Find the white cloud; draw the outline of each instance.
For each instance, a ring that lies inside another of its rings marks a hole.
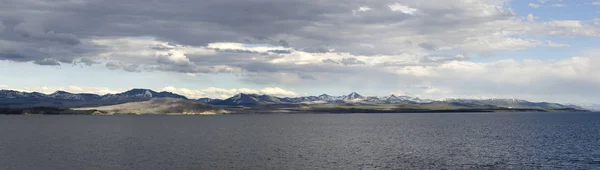
[[[277,64],[284,64],[284,63],[301,65],[312,64],[318,64],[327,63],[324,61],[328,60],[342,64],[345,59],[355,59],[355,61],[363,62],[365,65],[369,65],[371,66],[381,64],[388,62],[413,62],[418,60],[419,56],[425,53],[410,53],[395,55],[368,56],[360,55],[353,55],[349,53],[338,53],[334,52],[320,53],[311,53],[300,51],[291,51],[291,54],[280,54],[281,57],[270,60],[269,62]]]
[[[532,8],[538,8],[541,6],[539,4],[531,3],[529,3],[528,6]]]
[[[534,47],[541,45],[541,43],[537,40],[528,39],[512,38],[496,35],[491,36],[470,38],[466,39],[464,43],[460,47],[469,51],[487,52],[494,51],[509,51],[526,49]]]
[[[176,60],[173,62],[185,62],[185,55],[193,54],[194,55],[213,55],[218,53],[213,50],[201,47],[186,46],[173,44],[168,42],[156,40],[154,38],[140,37],[112,37],[108,38],[95,38],[88,40],[91,44],[104,47],[102,51],[94,56],[98,59],[117,60],[124,62],[131,61],[143,61],[139,64],[154,62],[157,56],[164,55],[170,60]]]
[[[594,63],[600,63],[600,53],[592,52],[589,56],[573,57],[561,60],[543,60],[531,59],[515,60],[511,59],[507,60],[502,60],[486,63],[481,63],[465,61],[455,61],[435,66],[407,67],[413,70],[398,71],[399,75],[418,77],[419,81],[434,89],[441,89],[446,93],[443,95],[437,95],[429,94],[421,90],[413,93],[426,97],[439,99],[449,97],[469,97],[478,96],[507,98],[520,98],[532,100],[560,101],[595,100],[592,96],[600,94],[600,90],[596,89],[600,84],[600,68],[594,66]],[[429,92],[436,92],[436,90],[432,90]]]
[[[189,59],[185,54],[183,51],[177,50],[170,50],[166,51],[158,51],[157,50],[156,55],[158,62],[161,62],[169,64],[182,65],[188,65],[192,64]]]
[[[553,21],[536,24],[529,25],[529,32],[532,34],[540,34],[558,36],[565,36],[569,37],[578,36],[600,36],[600,29],[594,26],[589,24],[585,24],[584,22],[577,20],[556,20],[558,21]]]
[[[537,19],[539,19],[539,17],[535,16],[532,14],[528,14],[527,17],[527,21],[532,22],[533,22]]]
[[[263,44],[246,44],[240,43],[224,42],[221,42],[217,43],[212,43],[207,46],[207,48],[211,49],[224,50],[241,50],[253,52],[266,53],[271,51],[284,50],[289,50],[289,48],[287,48],[279,46],[275,46]]]
[[[548,47],[557,48],[568,47],[572,47],[568,44],[563,44],[555,43],[551,41],[548,41],[547,43]]]
[[[392,94],[398,96],[404,96],[409,95],[407,93],[402,90],[397,90],[391,93]]]
[[[412,8],[408,6],[397,3],[387,6],[393,11],[398,11],[407,14],[411,15],[415,15],[418,10],[419,9]]]
[[[566,5],[564,4],[556,3],[558,4],[553,4],[549,6],[556,7],[566,7]]]
[[[358,11],[364,12],[373,10],[369,7],[367,6],[362,6],[360,7],[359,7]]]

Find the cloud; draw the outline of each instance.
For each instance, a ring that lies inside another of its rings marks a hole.
[[[549,6],[556,7],[566,7],[566,5],[564,4],[556,3],[558,4],[553,4]]]
[[[212,49],[219,51],[227,51],[229,50],[233,52],[241,52],[260,53],[266,53],[276,51],[286,51],[291,49],[289,48],[288,48],[280,46],[276,46],[264,44],[253,44],[233,43],[220,42],[218,43],[214,43],[208,44],[207,48]]]
[[[398,3],[394,3],[396,4],[389,5],[389,7],[392,11],[396,11],[411,15],[415,15],[418,10],[419,9],[412,8]]]
[[[107,68],[111,70],[115,70],[120,69],[122,68],[121,64],[114,62],[107,62],[106,65]]]
[[[531,59],[517,60],[508,59],[485,63],[481,63],[465,61],[454,61],[434,66],[421,67],[417,66],[413,67],[404,67],[404,69],[398,70],[396,74],[412,77],[419,77],[420,82],[424,82],[426,86],[446,91],[443,95],[435,94],[437,95],[428,94],[422,90],[410,91],[408,92],[431,98],[460,97],[471,97],[478,96],[482,97],[521,98],[533,100],[560,101],[595,100],[592,96],[600,94],[600,91],[596,88],[600,83],[600,68],[594,67],[593,63],[600,62],[600,53],[592,52],[587,56],[573,57],[566,59],[554,61],[548,60],[535,60]]]
[[[1,35],[2,31],[3,33],[6,28],[7,27],[3,25],[3,21],[1,19],[0,21],[0,33]]]
[[[358,14],[362,12],[367,12],[372,10],[373,9],[367,6],[362,6],[357,9],[352,10],[352,15],[356,16],[360,16]]]
[[[366,6],[362,6],[360,7],[359,7],[358,11],[364,12],[372,10],[372,9]]]
[[[335,1],[322,1],[315,3],[298,0],[282,1],[240,1],[234,0],[218,2],[214,1],[189,1],[173,3],[154,1],[150,5],[164,7],[159,10],[145,8],[149,5],[146,1],[132,0],[122,3],[113,0],[105,1],[63,1],[59,3],[42,1],[35,4],[28,1],[10,0],[6,3],[12,4],[21,8],[1,7],[0,19],[10,19],[14,31],[9,33],[12,37],[8,40],[22,48],[28,44],[37,44],[32,40],[43,40],[48,42],[38,45],[56,49],[65,49],[65,62],[74,56],[89,58],[108,49],[98,44],[101,40],[150,36],[156,40],[191,47],[211,47],[218,43],[259,44],[287,47],[306,52],[312,52],[328,49],[362,55],[368,54],[391,55],[420,48],[418,44],[433,44],[439,46],[446,46],[459,43],[465,38],[486,35],[490,32],[489,28],[478,28],[483,24],[510,20],[514,16],[505,6],[505,2],[488,0],[464,2],[460,0],[422,2],[408,2],[401,4],[388,0],[367,3],[356,0],[345,0],[343,4]],[[468,28],[482,30],[471,35],[460,35],[454,34]],[[36,61],[35,57],[57,56],[41,52],[28,55],[31,61]],[[353,10],[365,13],[358,17],[349,15]],[[397,13],[404,13],[408,15],[423,14],[418,16],[411,17]],[[44,14],[30,12],[44,9]],[[143,55],[146,51],[139,51],[135,56]],[[178,25],[175,27],[164,27],[164,25]],[[451,8],[452,4],[462,4]],[[105,15],[109,10],[112,15]],[[295,6],[290,11],[289,6]],[[24,49],[17,52],[29,51]],[[343,24],[329,24],[338,22]],[[358,6],[352,4],[363,4]]]
[[[168,64],[181,65],[188,65],[192,64],[184,52],[180,51],[172,50],[168,51],[164,51],[158,52],[156,53],[157,61],[160,63]]]
[[[59,66],[60,64],[59,62],[53,59],[47,58],[48,59],[39,60],[34,62],[35,64],[42,65],[48,65],[52,66],[54,65]]]
[[[493,55],[509,51],[524,50],[539,47],[567,47],[569,45],[546,41],[555,37],[575,38],[585,36],[600,36],[597,19],[589,21],[577,20],[556,20],[542,21],[532,14],[523,17],[514,11],[509,0],[445,0],[399,1],[393,0],[365,1],[361,0],[323,1],[288,0],[284,1],[265,0],[179,1],[175,2],[138,0],[64,1],[42,0],[38,1],[4,0],[0,11],[0,60],[31,63],[64,67],[70,64],[99,65],[111,70],[171,72],[198,76],[223,73],[229,74],[245,82],[274,87],[311,86],[325,86],[333,84],[355,84],[359,88],[366,86],[384,86],[395,89],[411,82],[428,85],[432,89],[452,93],[456,87],[432,87],[433,82],[452,85],[452,79],[464,82],[476,77],[462,77],[491,69],[497,65],[470,61],[481,56],[489,56],[507,63],[502,57]],[[528,5],[538,8],[558,1],[537,0]],[[446,82],[439,82],[444,78],[438,77],[441,68],[449,69]],[[449,74],[461,69],[474,69],[474,73]],[[500,86],[501,82],[491,83],[486,79],[490,87]],[[540,68],[534,65],[522,64],[526,68]],[[496,72],[487,71],[489,77],[495,77]],[[552,78],[549,74],[535,73],[540,76]],[[542,65],[557,64],[543,60]],[[372,80],[364,83],[364,78]],[[513,63],[527,62],[518,60]]]
[[[58,33],[52,30],[48,31],[44,30],[42,26],[37,23],[31,22],[24,22],[16,25],[13,29],[13,31],[21,36],[26,39],[40,40],[44,40],[57,42],[62,43],[69,45],[76,45],[81,43],[79,39],[75,35],[66,33]]]
[[[547,43],[548,47],[557,48],[568,47],[572,47],[568,44],[561,44],[555,43],[551,41],[548,41]]]
[[[600,29],[593,25],[593,20],[589,22],[585,22],[577,20],[555,20],[557,21],[552,21],[535,24],[530,24],[526,25],[528,30],[527,32],[533,35],[537,34],[540,35],[546,35],[567,37],[584,36],[600,36]]]
[[[537,19],[538,19],[540,18],[531,14],[528,14],[527,17],[527,21],[532,22],[533,22]]]
[[[119,70],[121,69],[128,72],[140,72],[140,66],[134,64],[128,65],[121,63],[110,61],[105,64],[105,66],[110,70]]]
[[[491,0],[469,1],[458,0],[438,1],[405,1],[401,3],[391,0],[373,1],[345,0],[341,3],[336,1],[320,1],[316,3],[299,0],[279,1],[241,1],[237,0],[219,1],[184,1],[173,3],[169,2],[129,0],[125,4],[115,0],[101,1],[42,1],[35,3],[28,1],[9,0],[5,3],[21,8],[0,7],[0,18],[9,29],[0,36],[5,49],[0,49],[6,60],[31,61],[40,62],[50,57],[61,63],[72,63],[83,58],[88,64],[103,63],[110,60],[157,69],[164,71],[196,72],[213,70],[200,61],[201,56],[210,56],[207,62],[212,62],[217,55],[229,61],[238,60],[241,64],[249,58],[266,58],[258,55],[289,54],[295,51],[313,53],[341,52],[357,56],[388,56],[409,53],[424,53],[441,49],[453,49],[465,53],[492,53],[496,51],[525,49],[537,46],[533,40],[516,38],[538,27],[543,28],[540,23],[523,24],[508,5],[507,0]],[[492,39],[505,45],[498,46],[483,42]],[[150,5],[163,7],[160,11],[146,7]],[[482,48],[473,48],[472,44],[482,45]],[[566,35],[556,33],[550,32],[551,35]],[[513,46],[505,43],[519,43]],[[43,14],[34,11],[44,10]],[[236,67],[231,64],[218,64]]]
[[[510,51],[526,49],[538,46],[541,44],[538,40],[527,39],[513,38],[507,38],[500,36],[495,36],[493,35],[491,36],[466,39],[464,44],[461,45],[461,48],[466,49],[469,51],[476,51],[484,53],[497,50],[506,51]]]
[[[538,8],[541,6],[539,4],[531,3],[529,3],[528,6],[532,8]]]
[[[355,58],[344,58],[341,60],[341,64],[348,65],[362,65],[366,64],[366,63]]]

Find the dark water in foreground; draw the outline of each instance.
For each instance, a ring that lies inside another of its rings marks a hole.
[[[579,113],[453,113],[449,114],[353,114],[331,115],[314,114],[294,115],[238,115],[216,116],[0,116],[0,169],[442,169],[600,169],[600,114]]]

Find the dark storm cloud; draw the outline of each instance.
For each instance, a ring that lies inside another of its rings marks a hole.
[[[3,60],[7,60],[21,62],[30,61],[28,56],[25,56],[21,54],[8,52],[2,52],[4,53],[0,53],[0,59]]]
[[[370,1],[358,0],[324,0],[320,1],[290,0],[281,1],[271,0],[221,0],[217,1],[197,0],[164,1],[156,0],[90,0],[84,1],[62,0],[4,0],[0,6],[0,20],[4,29],[0,34],[0,57],[5,60],[22,61],[31,61],[48,64],[47,59],[60,63],[74,63],[80,61],[88,65],[110,61],[115,63],[106,63],[106,68],[130,71],[154,70],[190,73],[207,73],[227,71],[227,67],[252,73],[265,74],[285,73],[318,79],[317,75],[311,76],[307,74],[322,74],[357,75],[361,72],[384,72],[375,68],[370,68],[365,62],[351,56],[335,61],[325,59],[322,64],[269,63],[272,59],[299,56],[289,55],[293,50],[317,53],[338,52],[366,55],[387,54],[392,55],[402,53],[419,44],[429,48],[462,42],[467,35],[445,36],[445,31],[434,28],[448,29],[471,28],[490,21],[510,19],[511,13],[493,11],[487,16],[480,17],[480,3],[467,3],[459,0],[439,1],[407,1],[402,4],[416,9],[415,15],[392,10],[388,6],[398,2],[391,0]],[[233,42],[288,47],[292,50],[271,50],[268,55],[245,49],[219,49],[212,55],[185,54],[185,58],[178,60],[156,56],[155,52],[167,52],[183,46],[190,47],[202,47],[215,42]],[[124,54],[117,54],[128,49],[117,41],[99,45],[94,40],[136,36],[140,39],[150,39],[160,42],[167,42],[167,45],[153,45],[143,44]],[[363,5],[372,10],[358,11]],[[326,62],[339,64],[333,65]]]
[[[341,61],[342,64],[347,65],[362,65],[366,64],[366,63],[355,58],[343,58]]]
[[[326,59],[322,60],[323,63],[334,64],[339,64],[347,66],[358,65],[365,65],[366,63],[362,61],[355,58],[342,58],[342,59],[338,61],[331,59]]]
[[[289,47],[310,52],[326,52],[331,49],[358,54],[391,54],[399,52],[397,45],[403,42],[395,42],[390,39],[400,36],[411,36],[416,32],[426,33],[438,31],[433,28],[468,28],[483,22],[510,18],[511,13],[500,13],[482,17],[476,17],[479,11],[473,11],[478,6],[446,8],[443,4],[455,4],[456,2],[423,3],[409,2],[405,4],[419,9],[419,17],[391,10],[388,6],[397,2],[391,0],[371,1],[355,0],[333,1],[326,0],[322,1],[290,0],[281,1],[269,0],[221,0],[217,1],[197,0],[165,1],[131,0],[89,0],[85,1],[55,0],[28,1],[24,0],[5,0],[0,7],[0,20],[6,28],[0,37],[23,46],[30,46],[47,41],[46,46],[80,46],[86,40],[102,37],[131,37],[152,36],[159,40],[183,45],[202,46],[215,42],[264,43],[279,46]],[[37,61],[41,58],[55,57],[56,55],[40,53],[34,55],[29,53],[30,61]],[[363,6],[367,6],[373,10],[361,12],[356,10]],[[461,40],[459,36],[451,39],[441,39],[436,41]],[[64,57],[82,57],[76,55],[60,54]],[[430,45],[443,43],[437,42]]]
[[[138,72],[142,71],[141,68],[141,67],[142,66],[133,64],[131,65],[125,65],[121,63],[113,62],[108,62],[104,65],[109,69],[112,70],[121,70],[121,69],[128,72]]]
[[[269,50],[268,52],[279,54],[289,54],[292,52],[289,50]]]
[[[56,66],[57,66],[61,64],[57,61],[53,59],[46,59],[42,60],[38,60],[33,62],[36,64],[41,65]]]
[[[3,21],[0,20],[0,33],[4,32],[4,31],[6,28],[6,26],[4,26]]]
[[[27,23],[21,23],[13,28],[13,31],[21,36],[26,39],[31,39],[41,41],[52,41],[62,43],[69,45],[77,45],[81,43],[79,39],[74,35],[72,34],[62,33],[58,33],[54,31],[47,31],[41,30],[38,26],[30,25]]]
[[[122,67],[119,63],[111,62],[107,62],[105,65],[108,69],[113,70],[122,69]]]
[[[326,59],[322,60],[323,63],[334,64],[338,64],[340,63],[336,61],[331,59]]]

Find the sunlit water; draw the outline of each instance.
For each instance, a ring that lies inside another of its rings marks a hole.
[[[196,116],[0,116],[0,169],[443,169],[600,169],[600,114],[583,113],[452,113],[443,114],[307,114]]]

